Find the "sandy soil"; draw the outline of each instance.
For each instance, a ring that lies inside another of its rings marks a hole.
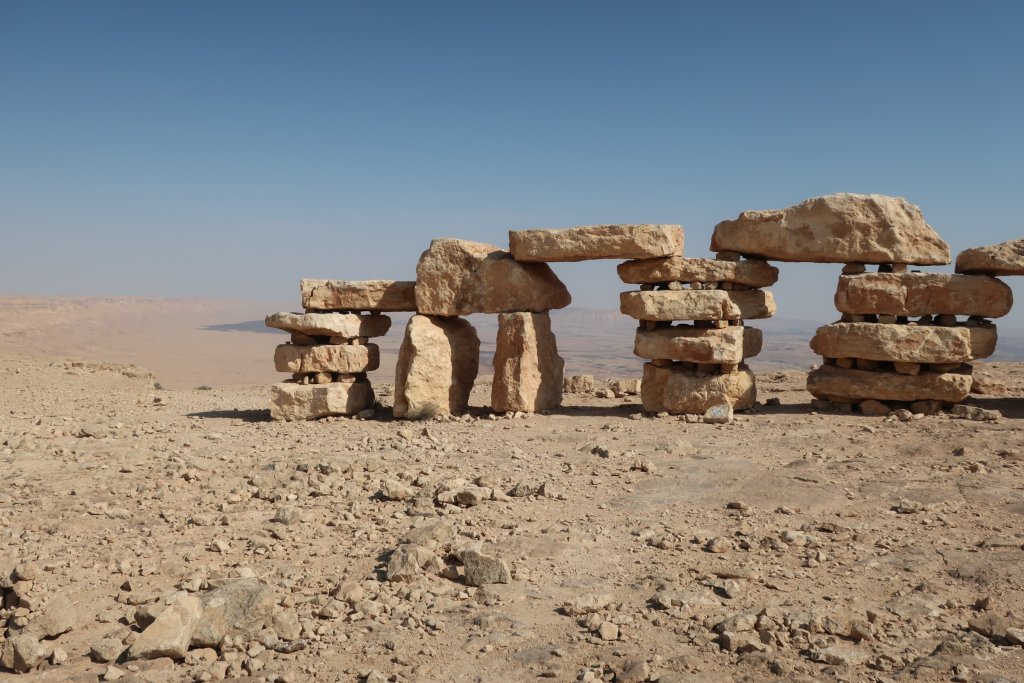
[[[987,371],[1005,385],[1007,395],[974,401],[1005,415],[991,424],[930,416],[906,422],[811,410],[800,372],[767,372],[759,377],[760,399],[779,398],[723,427],[641,416],[636,401],[570,395],[556,414],[496,419],[481,409],[462,421],[395,423],[385,408],[371,421],[335,419],[303,424],[269,423],[266,386],[154,391],[152,378],[130,368],[9,354],[0,356],[0,537],[2,578],[31,570],[36,579],[4,589],[6,637],[41,617],[62,593],[73,605],[74,629],[41,644],[67,653],[66,662],[9,678],[23,680],[204,680],[251,675],[253,680],[523,681],[543,677],[566,681],[907,680],[1024,680],[1024,589],[1024,531],[1024,365],[995,364]],[[101,663],[89,651],[108,635],[125,647],[139,637],[139,608],[151,609],[180,589],[202,596],[225,577],[254,577],[274,590],[274,628],[189,653],[188,658]],[[450,523],[457,536],[424,544],[442,568],[418,570],[405,581],[387,581],[388,559],[410,528]],[[510,567],[509,583],[468,587],[458,557],[471,544]],[[480,386],[473,401],[485,405],[488,386]],[[453,491],[468,492],[460,504],[447,503]]]

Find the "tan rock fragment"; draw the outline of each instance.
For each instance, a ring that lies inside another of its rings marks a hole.
[[[725,403],[731,404],[734,410],[742,410],[752,407],[756,399],[756,385],[754,373],[745,368],[726,374],[700,376],[682,366],[657,367],[650,363],[645,363],[641,394],[644,410],[650,412],[667,412],[675,414],[703,414],[711,407]]]
[[[729,320],[767,318],[774,315],[776,308],[771,292],[761,290],[739,291],[711,290],[663,290],[624,292],[620,294],[620,312],[640,320],[663,321],[690,320]]]
[[[415,291],[415,282],[386,280],[348,281],[316,279],[302,279],[300,285],[303,308],[313,311],[368,311],[391,312],[416,310]]]
[[[686,324],[651,330],[638,329],[635,338],[634,354],[642,358],[653,359],[670,359],[694,363],[717,364],[735,364],[760,353],[762,346],[762,332],[756,328],[741,326],[732,326],[720,329],[697,328]]]
[[[329,416],[353,415],[365,409],[372,407],[374,403],[374,395],[370,382],[364,379],[350,382],[335,382],[327,384],[314,384],[304,385],[288,382],[274,384],[271,388],[271,417],[276,420],[311,420]]]
[[[683,254],[684,238],[682,226],[672,225],[631,224],[627,225],[604,225],[586,226],[564,229],[535,229],[509,231],[510,252],[517,261],[530,262],[571,262],[596,259],[640,259],[679,255]]]
[[[497,412],[517,411],[534,412],[550,410],[560,405],[562,398],[564,361],[558,354],[555,336],[552,332],[549,313],[506,313],[500,315],[494,359],[494,372],[491,401],[492,408]]]
[[[909,376],[887,371],[867,371],[855,369],[846,369],[825,365],[809,373],[807,380],[807,391],[817,398],[840,402],[857,403],[869,399],[880,401],[903,401],[934,400],[950,403],[959,402],[968,396],[972,382],[971,374],[964,372],[938,373],[925,371],[915,376]]]
[[[1012,306],[1012,292],[1006,284],[992,277],[976,275],[961,275],[934,273],[866,273],[868,274],[840,276],[835,298],[835,306],[841,313],[856,314],[877,314],[913,317],[942,314],[999,317],[1007,314]]]
[[[421,257],[417,267],[416,301],[419,313],[440,316],[457,316],[475,313],[542,312],[567,306],[572,300],[565,286],[545,263],[521,263],[512,259],[511,254],[491,245],[463,240],[445,238],[433,240]]]
[[[303,346],[291,344],[283,344],[275,348],[275,366],[278,372],[301,373],[330,372],[339,373],[361,373],[376,370],[379,366],[379,347],[375,344],[360,344]]]
[[[623,282],[637,284],[656,284],[666,282],[729,282],[757,288],[772,286],[777,280],[779,272],[777,268],[760,259],[747,259],[736,261],[700,258],[677,257],[671,257],[633,260],[620,264],[617,268],[618,275]]]
[[[283,312],[266,316],[265,326],[311,336],[323,336],[348,338],[361,337],[378,337],[386,335],[391,325],[391,318],[383,315],[362,315],[347,313],[310,313],[304,314]]]
[[[177,593],[168,606],[156,618],[134,641],[128,651],[128,659],[153,659],[163,657],[169,657],[173,659],[182,659],[188,651],[194,629],[202,614],[202,607],[199,599],[185,592]]]
[[[925,223],[920,208],[904,199],[879,195],[864,195],[840,193],[810,199],[782,210],[745,211],[735,220],[718,223],[712,237],[711,251],[733,251],[748,255],[757,255],[771,260],[834,263],[890,263],[936,265],[950,263],[949,246]]]
[[[973,248],[965,250],[958,255],[956,261],[956,273],[978,273],[992,275],[1024,275],[1024,238],[993,245]]]
[[[810,343],[811,349],[820,355],[830,358],[849,358],[916,363],[957,363],[990,356],[995,349],[998,334],[994,325],[979,327],[943,327],[939,326],[871,323],[833,323],[819,328]]]
[[[475,329],[467,320],[417,315],[410,319],[400,351],[396,371],[394,415],[399,418],[419,419],[464,412],[468,405],[469,396],[478,373],[480,344]]]

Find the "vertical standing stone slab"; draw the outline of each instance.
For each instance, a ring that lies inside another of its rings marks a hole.
[[[468,406],[470,393],[478,373],[480,343],[474,327],[465,319],[415,315],[409,320],[399,355],[396,371],[394,414],[398,418],[421,419],[464,412]]]
[[[558,354],[555,336],[552,332],[549,313],[507,313],[499,315],[499,324],[494,361],[494,378],[492,386],[492,408],[498,412],[517,411],[535,412],[553,409],[560,405],[562,398],[564,361]]]

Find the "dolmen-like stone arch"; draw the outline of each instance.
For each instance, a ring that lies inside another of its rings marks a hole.
[[[960,402],[971,391],[970,361],[993,353],[996,327],[988,320],[1010,311],[1011,290],[991,275],[1024,272],[1023,246],[1011,244],[964,252],[966,274],[918,273],[909,267],[950,263],[949,247],[923,220],[920,209],[905,200],[877,195],[838,194],[815,198],[781,211],[749,211],[716,226],[711,246],[716,258],[683,258],[684,230],[678,225],[622,225],[509,231],[509,249],[452,238],[434,239],[418,261],[415,282],[302,280],[302,312],[268,315],[267,325],[291,332],[291,343],[276,348],[275,367],[293,378],[272,388],[271,413],[275,419],[313,419],[330,415],[354,415],[372,408],[375,399],[367,374],[379,367],[379,349],[367,340],[387,333],[391,322],[386,312],[412,312],[400,350],[396,373],[394,416],[417,419],[465,412],[478,371],[480,342],[466,315],[483,313],[499,315],[490,406],[497,412],[551,410],[562,403],[563,368],[548,312],[569,305],[571,296],[548,263],[599,259],[625,260],[616,269],[623,282],[640,286],[620,295],[620,310],[639,321],[633,353],[646,361],[640,393],[645,412],[723,416],[755,405],[757,381],[745,362],[762,350],[761,332],[744,321],[773,316],[776,307],[769,288],[780,274],[769,260],[844,264],[835,299],[842,320],[819,329],[810,346],[825,359],[808,377],[808,390],[819,399],[860,405],[867,413],[905,404],[923,412]]]

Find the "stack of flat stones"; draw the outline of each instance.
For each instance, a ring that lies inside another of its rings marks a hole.
[[[462,316],[491,313],[499,316],[491,400],[494,411],[540,412],[558,407],[562,400],[563,366],[551,328],[549,310],[566,307],[572,301],[568,290],[546,264],[521,262],[497,246],[458,239],[434,239],[417,264],[415,291],[416,314],[408,323],[397,363],[394,414],[397,418],[422,419],[465,413],[479,369],[480,342],[474,326]]]
[[[745,325],[743,320],[771,317],[776,309],[771,292],[761,289],[777,282],[778,270],[760,258],[744,259],[737,253],[722,252],[717,259],[672,257],[628,261],[617,268],[622,282],[640,285],[640,291],[623,292],[620,296],[620,311],[640,321],[635,337],[634,354],[649,361],[644,366],[641,395],[645,412],[701,415],[714,407],[726,404],[733,410],[752,408],[756,399],[756,380],[744,361],[760,353],[762,346],[762,331]]]
[[[290,342],[277,346],[275,353],[276,370],[292,374],[290,380],[273,385],[271,393],[271,417],[278,420],[310,420],[330,416],[355,415],[374,406],[375,396],[366,373],[379,369],[380,349],[368,339],[384,336],[391,328],[391,318],[383,313],[415,310],[415,283],[387,280],[349,281],[304,279],[300,286],[304,313],[278,313],[266,316],[266,326],[290,332]]]
[[[845,264],[834,299],[842,320],[819,328],[810,345],[824,359],[823,364],[808,375],[807,390],[817,398],[839,403],[858,404],[864,412],[875,414],[906,406],[917,412],[931,412],[966,399],[972,386],[970,361],[991,355],[996,345],[996,329],[989,319],[1007,314],[1013,301],[1011,291],[1004,283],[985,275],[923,273],[911,267],[950,264],[949,247],[925,222],[919,208],[903,199],[877,195],[838,194],[815,198],[783,210],[743,212],[738,219],[717,225],[711,248],[727,249],[777,260]]]

